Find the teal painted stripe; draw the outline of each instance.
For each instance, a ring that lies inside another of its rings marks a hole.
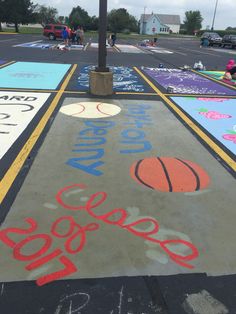
[[[7,67],[0,69],[0,88],[16,88],[39,89],[56,89],[64,76],[69,69],[71,65],[69,64],[56,64],[48,63],[26,62],[17,62]]]

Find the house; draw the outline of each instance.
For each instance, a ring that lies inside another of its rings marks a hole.
[[[141,15],[140,24],[140,34],[154,35],[155,34],[167,34],[171,32],[175,33],[179,33],[181,21],[180,23],[180,16],[178,15],[157,14],[152,13],[153,14],[143,14]]]

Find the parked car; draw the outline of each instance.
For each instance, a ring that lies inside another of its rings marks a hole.
[[[235,48],[236,46],[236,35],[224,35],[222,39],[222,42],[221,47],[230,46],[231,48]]]
[[[62,32],[64,28],[65,27],[66,27],[69,33],[69,36],[71,36],[71,30],[67,25],[57,24],[46,24],[43,30],[43,35],[47,37],[51,40],[54,40],[58,38],[62,38]]]
[[[209,46],[211,46],[216,45],[221,46],[222,41],[222,37],[217,33],[213,32],[204,32],[202,36],[201,37],[201,41],[205,38],[207,38],[209,42]]]

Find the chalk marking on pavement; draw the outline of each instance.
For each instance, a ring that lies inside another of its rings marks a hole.
[[[34,130],[31,134],[29,138],[25,143],[23,147],[14,161],[11,165],[1,181],[0,182],[0,204],[1,204],[12,185],[14,181],[21,169],[27,157],[33,148],[43,131],[52,114],[57,106],[59,101],[63,94],[69,82],[77,67],[77,64],[74,64],[72,68],[62,84],[60,89],[55,96],[51,103],[49,107]]]
[[[149,84],[164,101],[168,106],[172,108],[177,115],[208,145],[215,153],[219,155],[224,162],[233,170],[236,171],[236,162],[222,149],[195,124],[191,119],[186,116],[184,112],[183,112],[166,96],[141,72],[138,68],[134,67],[135,71]]]
[[[217,82],[217,83],[225,86],[229,88],[230,89],[234,89],[236,88],[232,85],[230,85],[220,80],[218,80],[210,76],[200,72],[193,70],[192,70],[193,72],[198,74],[210,80]]]
[[[16,47],[29,44],[32,44],[44,41],[42,40],[37,40],[39,41],[28,42],[15,45],[12,47]]]
[[[185,311],[189,314],[195,313],[198,314],[198,313],[205,314],[225,314],[229,313],[228,309],[225,306],[225,305],[216,299],[212,297],[212,296],[208,291],[204,290],[201,291],[201,292],[193,294],[189,294],[186,298],[182,305]]]

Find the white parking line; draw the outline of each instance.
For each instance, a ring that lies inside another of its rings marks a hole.
[[[156,50],[150,50],[155,53],[166,54],[173,54],[173,52],[168,50],[160,49],[161,50],[154,49]]]

